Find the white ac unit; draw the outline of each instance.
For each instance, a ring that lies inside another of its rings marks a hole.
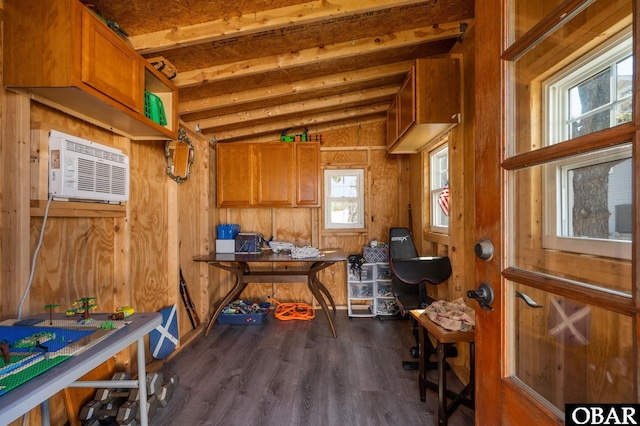
[[[127,201],[129,194],[129,158],[120,150],[66,134],[56,131],[51,131],[49,138],[49,193],[55,200],[68,200],[98,202],[115,204]]]

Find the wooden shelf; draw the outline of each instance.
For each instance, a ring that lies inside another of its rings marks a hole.
[[[48,217],[98,217],[102,218],[115,217],[126,217],[126,205],[122,204],[112,204],[98,203],[80,202],[52,201],[51,205],[48,212]],[[31,200],[30,209],[30,213],[32,217],[43,217],[46,208],[47,200]]]
[[[23,0],[5,4],[4,79],[5,87],[28,96],[32,99],[134,140],[177,139],[178,118],[177,113],[177,88],[101,21],[98,17],[76,0],[52,0],[44,5],[39,0]],[[162,126],[144,115],[144,90],[157,95],[164,104],[167,124]]]

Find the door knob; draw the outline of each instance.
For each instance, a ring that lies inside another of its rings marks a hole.
[[[474,299],[478,302],[482,309],[491,311],[494,310],[490,305],[494,300],[494,293],[492,287],[487,283],[482,282],[477,290],[471,290],[467,291],[467,296]]]
[[[474,248],[474,252],[477,257],[484,260],[488,260],[492,258],[494,253],[494,247],[492,243],[489,239],[483,239],[475,244]]]

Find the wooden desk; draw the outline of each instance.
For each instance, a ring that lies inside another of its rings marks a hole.
[[[8,392],[0,397],[0,425],[8,424],[42,403],[42,424],[46,426],[50,423],[47,400],[56,393],[68,387],[113,387],[113,381],[101,381],[83,382],[78,380],[87,373],[132,344],[137,342],[138,375],[136,381],[124,381],[118,382],[118,387],[136,387],[140,389],[140,406],[146,407],[146,370],[144,337],[162,323],[162,317],[160,313],[137,313],[127,319],[130,323],[124,327],[110,333],[105,337],[81,352]],[[140,424],[145,426],[149,423],[146,410],[140,410]],[[97,320],[107,320],[107,314],[92,313],[91,317]],[[70,319],[63,314],[54,314],[54,319]],[[49,314],[41,314],[29,318],[40,318],[49,319]]]
[[[331,303],[334,313],[336,309],[334,301],[328,290],[317,277],[319,271],[336,263],[346,261],[346,257],[341,249],[323,249],[319,257],[299,259],[282,252],[274,253],[270,250],[260,254],[227,254],[217,253],[193,258],[198,262],[206,262],[210,265],[231,272],[235,278],[234,286],[221,301],[208,323],[204,336],[208,336],[212,326],[226,305],[239,297],[248,284],[254,282],[267,283],[271,282],[302,283],[307,283],[308,287],[326,315],[334,338],[337,336],[333,320],[330,316],[325,298]],[[283,263],[301,263],[309,267],[302,269],[292,270],[287,268],[278,270],[264,271],[251,270],[250,265],[256,263],[265,263],[266,261],[274,264]]]
[[[432,321],[425,315],[421,315],[425,310],[410,310],[411,316],[417,320],[419,331],[419,385],[421,402],[426,400],[426,388],[438,392],[438,424],[446,426],[449,417],[461,404],[473,409],[474,405],[475,363],[475,330],[464,332],[446,330]],[[458,342],[468,342],[470,346],[470,381],[458,394],[446,388],[446,354],[449,347]],[[425,351],[425,339],[429,339],[428,334],[432,335],[437,342],[438,383],[434,383],[426,379],[426,366],[429,361],[430,353]],[[452,399],[451,405],[447,405],[447,398]]]

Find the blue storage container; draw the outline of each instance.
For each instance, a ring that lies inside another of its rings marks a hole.
[[[217,228],[218,239],[234,239],[236,235],[240,232],[240,226],[237,224],[219,224]]]

